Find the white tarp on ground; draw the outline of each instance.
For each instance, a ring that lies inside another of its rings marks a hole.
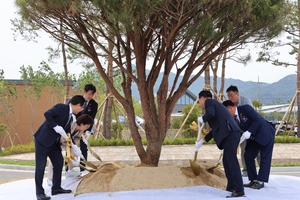
[[[136,116],[135,119],[136,123],[138,123],[140,125],[144,124],[144,119],[138,116]],[[122,116],[118,116],[118,121],[121,123],[127,123],[128,121],[127,122],[127,117]],[[112,122],[116,122],[116,120],[112,120]]]
[[[154,200],[152,199],[161,200],[183,200],[187,199],[192,200],[197,200],[201,199],[210,200],[224,200],[226,196],[230,194],[229,192],[207,186],[199,186],[183,188],[159,189],[112,192],[95,193],[83,194],[74,196],[77,186],[80,182],[75,179],[63,179],[62,184],[63,188],[72,189],[73,193],[69,194],[56,195],[51,197],[52,200],[72,200],[70,199],[81,200],[85,199],[92,200],[99,200],[97,199],[106,200]],[[234,198],[240,200],[272,200],[276,199],[285,200],[300,200],[299,190],[300,178],[291,176],[275,175],[271,175],[269,181],[263,189],[257,190],[245,188],[246,197]],[[34,179],[26,179],[3,184],[0,185],[0,200],[10,200],[14,199],[31,200],[36,199]],[[44,181],[44,186],[46,190],[46,194],[50,196],[50,188],[46,184],[46,178]],[[244,182],[248,182],[247,178],[244,178]]]

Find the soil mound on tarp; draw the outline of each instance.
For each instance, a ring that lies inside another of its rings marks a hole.
[[[153,189],[172,188],[179,188],[184,187],[205,185],[217,188],[224,189],[226,188],[227,180],[223,170],[217,168],[209,172],[205,170],[214,165],[205,161],[201,162],[197,162],[201,168],[201,172],[197,177],[193,172],[190,166],[183,167],[175,166],[167,166],[151,167],[142,165],[136,166],[130,166],[126,164],[118,162],[109,162],[97,166],[96,172],[91,172],[81,178],[82,179],[76,191],[77,194],[100,192],[126,191],[131,190]]]

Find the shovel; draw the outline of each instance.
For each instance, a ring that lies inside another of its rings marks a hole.
[[[81,158],[83,163],[84,163],[90,167],[94,169],[97,169],[97,166],[90,162],[85,159],[81,153],[80,158]]]
[[[92,172],[96,172],[96,169],[92,168],[88,168],[80,164],[79,163],[79,167],[80,167],[86,170],[87,171]]]
[[[217,164],[211,167],[206,169],[207,171],[212,172],[213,170],[214,169],[218,167],[221,163],[223,158],[223,151],[225,150],[222,150],[217,163],[215,163]],[[243,142],[244,142],[245,138],[243,136],[240,140],[239,145]]]
[[[194,156],[194,160],[190,160],[191,170],[192,168],[193,173],[197,176],[199,175],[201,170],[200,166],[196,163],[197,158],[198,150],[196,150]],[[200,138],[200,134],[204,126],[204,122],[201,126],[200,128],[200,124],[198,121],[198,127],[199,127],[198,131],[197,140],[198,142]]]
[[[84,138],[84,142],[85,140],[86,142],[83,143],[86,143],[88,149],[93,156],[97,159],[102,162],[101,158],[92,150],[88,142],[87,141],[87,138],[85,133],[84,132],[82,137]]]
[[[217,163],[213,166],[208,168],[209,169],[205,169],[209,172],[210,172],[214,171],[212,170],[218,167],[221,163],[223,158],[223,150],[222,150]]]
[[[72,142],[70,133],[66,134],[68,135],[68,139],[66,145],[66,153],[67,153],[65,157],[64,158],[67,163],[69,163],[73,157],[74,156],[71,152],[71,150]],[[96,170],[97,168],[97,166],[90,162],[85,159],[81,153],[80,158],[82,159],[83,163],[84,163],[89,166]]]

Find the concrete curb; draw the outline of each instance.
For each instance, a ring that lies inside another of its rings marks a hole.
[[[4,169],[19,170],[34,171],[35,171],[35,166],[28,166],[18,165],[4,164],[0,164],[0,169]]]
[[[35,166],[28,166],[14,165],[4,164],[0,164],[0,169],[18,170],[29,171],[35,171]],[[286,167],[271,167],[271,172],[299,172],[300,175],[300,166],[288,166]],[[47,172],[47,168],[46,166],[46,170]]]

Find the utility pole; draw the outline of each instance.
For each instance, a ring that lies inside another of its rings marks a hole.
[[[300,86],[300,55],[299,57],[300,49],[300,42],[298,48],[297,66],[297,92],[296,90],[297,94],[297,108],[298,108],[300,108],[300,92],[298,91]],[[298,10],[298,37],[300,37],[300,31],[299,33],[300,25],[300,20],[299,22],[300,16],[300,0],[298,0],[298,6],[297,4]],[[297,112],[297,117],[298,115],[297,121],[297,125],[299,128],[300,122],[300,110],[298,109]],[[297,137],[300,138],[300,132],[298,129],[297,133]]]
[[[259,81],[259,77],[258,75],[257,89],[257,101],[259,102],[260,89],[260,85],[261,83]]]

